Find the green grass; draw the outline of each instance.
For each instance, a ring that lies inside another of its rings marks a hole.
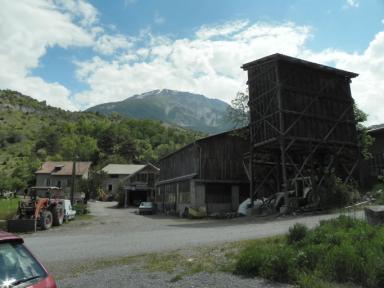
[[[363,221],[343,216],[336,219],[321,222],[319,226],[312,230],[308,230],[300,225],[295,225],[286,236],[250,243],[242,250],[236,263],[235,273],[247,276],[257,276],[280,282],[292,283],[301,287],[355,287],[360,286],[374,288],[384,287],[384,228],[372,226]]]
[[[17,213],[18,203],[19,199],[17,198],[13,198],[11,199],[0,199],[0,220],[7,220],[11,218]]]
[[[89,214],[83,214],[81,215],[76,215],[75,220],[78,220],[85,221],[91,220],[95,217]]]

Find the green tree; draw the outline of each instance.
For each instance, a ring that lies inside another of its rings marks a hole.
[[[234,127],[235,128],[239,128],[244,127],[249,125],[250,118],[250,114],[248,105],[249,97],[248,92],[238,92],[235,97],[235,98],[231,100],[231,106],[227,108],[226,114],[226,118],[231,122],[233,123]]]
[[[374,142],[374,138],[368,134],[368,128],[362,124],[367,120],[367,114],[361,110],[355,105],[354,106],[354,113],[357,125],[358,137],[358,141],[363,158],[367,160],[368,159],[372,158],[372,155],[370,151],[370,148]]]

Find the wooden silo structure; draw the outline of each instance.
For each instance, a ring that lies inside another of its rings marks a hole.
[[[354,115],[354,103],[350,89],[350,82],[357,74],[279,54],[274,54],[241,66],[248,73],[249,103],[251,117],[250,128],[251,149],[248,157],[251,177],[251,194],[253,198],[259,198],[278,192],[285,192],[288,206],[288,192],[297,179],[315,179],[314,188],[321,186],[324,180],[324,169],[335,169],[337,175],[345,181],[350,181],[358,164],[358,152],[356,125]]]

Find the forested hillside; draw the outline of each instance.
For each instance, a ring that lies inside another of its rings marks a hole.
[[[160,122],[145,120],[127,119],[115,114],[107,117],[96,113],[78,112],[70,112],[48,106],[44,102],[40,102],[17,92],[0,89],[0,189],[15,189],[34,184],[34,172],[44,160],[71,160],[76,156],[79,161],[92,161],[97,168],[109,163],[143,163],[147,161],[155,161],[160,157],[181,147],[202,136],[203,135],[196,132],[166,125]]]

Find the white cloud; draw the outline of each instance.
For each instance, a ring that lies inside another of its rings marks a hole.
[[[83,26],[90,26],[94,24],[98,21],[98,12],[96,8],[87,2],[83,0],[53,0],[53,1],[57,8],[61,9],[64,13],[68,13],[69,16],[75,20],[80,19],[79,23]]]
[[[201,28],[197,30],[196,35],[199,38],[204,39],[208,39],[217,36],[227,36],[239,31],[240,30],[247,26],[250,23],[246,20],[239,20],[237,21],[233,21],[229,22],[219,25],[205,25],[201,27]]]
[[[165,18],[164,17],[160,15],[158,11],[156,11],[154,17],[154,22],[159,25],[164,23],[165,22]]]
[[[361,109],[369,114],[368,124],[383,123],[384,121],[384,107],[383,103],[384,99],[384,83],[382,80],[384,77],[384,32],[379,32],[362,53],[347,53],[343,51],[327,49],[319,53],[316,53],[308,51],[302,54],[308,59],[322,63],[334,63],[335,67],[355,72],[359,74],[358,78],[353,79],[351,84],[352,94],[356,102]]]
[[[76,95],[76,99],[86,106],[108,101],[122,100],[134,94],[160,88],[167,88],[194,92],[202,94],[229,102],[236,92],[245,88],[246,73],[239,68],[242,64],[278,51],[296,56],[302,50],[306,39],[310,38],[310,28],[303,26],[297,26],[291,23],[276,25],[261,23],[249,25],[245,20],[212,27],[204,26],[196,32],[196,37],[173,40],[165,37],[157,37],[148,32],[142,34],[139,38],[136,49],[132,47],[122,54],[109,61],[97,58],[78,64],[78,78],[90,85],[90,90]]]
[[[128,38],[121,34],[114,35],[102,34],[97,40],[95,45],[94,50],[102,54],[109,55],[113,54],[117,50],[122,49],[126,49],[132,46],[131,42]]]
[[[384,81],[384,32],[379,32],[362,53],[348,53],[342,50],[328,49],[321,51],[310,50],[307,46],[308,41],[313,35],[310,27],[287,23],[250,23],[245,20],[234,21],[210,26],[205,25],[196,30],[196,34],[188,38],[177,38],[153,35],[149,29],[142,30],[134,37],[120,34],[116,31],[110,35],[99,24],[98,11],[88,3],[82,0],[19,0],[5,2],[0,11],[0,68],[0,89],[14,89],[40,100],[47,100],[48,104],[72,110],[105,102],[121,100],[135,94],[161,88],[166,88],[194,92],[229,102],[238,90],[244,90],[247,76],[240,66],[245,63],[276,52],[334,66],[361,74],[352,83],[352,93],[359,106],[369,114],[369,124],[384,122]],[[76,78],[89,85],[89,89],[73,95],[70,90],[59,83],[49,83],[31,73],[32,69],[38,67],[39,62],[49,47],[58,46],[67,49],[71,47],[92,47],[95,52],[88,61],[76,62]]]
[[[357,0],[346,0],[346,7],[350,7],[355,8],[359,7],[359,1]]]
[[[124,2],[124,7],[127,8],[128,6],[133,4],[137,2],[137,0],[124,0],[123,4]]]
[[[72,46],[88,46],[92,44],[93,40],[89,32],[80,26],[73,23],[70,12],[67,9],[65,13],[58,10],[56,5],[50,1],[34,0],[36,1],[20,0],[18,1],[7,1],[3,3],[0,12],[0,38],[2,41],[0,47],[0,88],[5,88],[17,90],[40,100],[46,100],[49,104],[69,109],[75,109],[74,105],[70,102],[69,97],[70,93],[68,89],[58,83],[48,83],[41,79],[30,75],[30,70],[38,66],[39,60],[46,52],[47,48],[55,46],[59,46],[65,48]],[[86,18],[79,18],[80,21]]]
[[[175,39],[154,36],[147,30],[136,39],[133,46],[112,60],[107,61],[97,57],[85,62],[78,63],[78,78],[88,84],[90,89],[76,95],[76,99],[85,106],[93,105],[108,101],[118,101],[135,94],[161,88],[166,88],[200,93],[212,98],[216,98],[229,102],[238,90],[245,90],[246,73],[239,68],[242,64],[277,52],[333,66],[361,74],[352,83],[351,87],[353,96],[360,107],[370,115],[368,124],[384,122],[384,81],[384,32],[378,33],[365,50],[361,53],[348,53],[342,50],[328,49],[316,52],[307,48],[306,43],[313,36],[310,28],[306,26],[299,26],[292,23],[273,24],[263,23],[250,24],[246,21],[238,21],[212,26],[204,26],[197,30],[195,37],[189,38]]]

